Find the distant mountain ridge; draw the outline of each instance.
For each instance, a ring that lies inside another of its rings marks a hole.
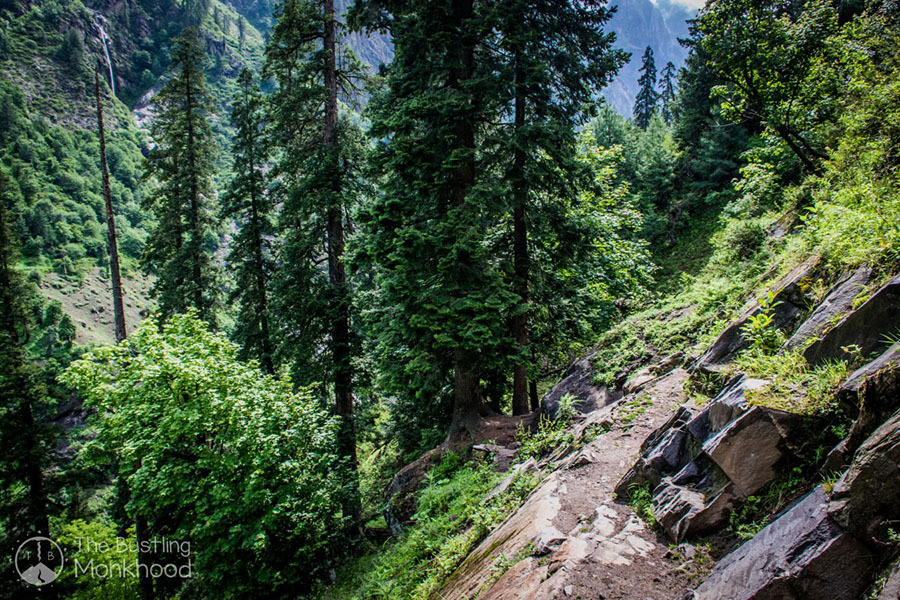
[[[618,76],[606,90],[603,95],[613,108],[621,115],[630,118],[638,88],[639,71],[644,50],[648,45],[653,49],[657,71],[661,72],[667,62],[671,61],[677,68],[683,66],[688,50],[679,44],[678,39],[688,37],[688,21],[697,13],[669,0],[658,0],[657,4],[649,0],[615,0],[612,4],[618,8],[610,23],[610,30],[616,33],[616,47],[632,53],[631,60],[622,67]]]
[[[606,99],[620,115],[630,118],[638,88],[638,80],[642,54],[647,46],[653,47],[657,69],[661,72],[667,62],[671,61],[678,68],[683,66],[688,51],[679,44],[678,39],[688,37],[687,20],[692,18],[697,12],[669,0],[659,0],[655,3],[650,0],[615,0],[609,4],[618,7],[607,28],[616,33],[616,47],[631,52],[631,60],[621,69],[619,74],[603,94]],[[371,35],[352,33],[347,38],[348,45],[361,60],[376,70],[380,65],[389,63],[393,57],[393,47],[389,36],[381,34]],[[335,7],[342,12],[349,6],[351,0],[338,0]]]

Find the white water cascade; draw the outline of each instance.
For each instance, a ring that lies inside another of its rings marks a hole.
[[[109,48],[109,38],[104,26],[104,17],[98,13],[95,13],[95,20],[103,47],[106,60],[108,67],[111,92],[114,97],[116,95],[113,65],[111,59]]]

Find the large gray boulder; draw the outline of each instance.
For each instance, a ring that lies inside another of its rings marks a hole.
[[[863,267],[854,271],[839,281],[824,299],[784,345],[784,351],[791,351],[803,346],[807,342],[822,335],[833,322],[835,318],[851,311],[853,301],[868,283],[871,278],[871,269]]]
[[[708,577],[689,597],[698,600],[726,598],[733,600],[856,600],[870,583],[875,569],[890,554],[892,546],[887,543],[887,529],[900,521],[900,410],[874,431],[859,448],[850,467],[835,486],[830,500],[820,485],[749,541],[721,560]],[[900,580],[887,583],[900,590]]]
[[[673,477],[664,479],[653,493],[653,511],[657,521],[670,539],[677,543],[689,536],[700,535],[717,528],[727,521],[729,512],[743,497],[720,468],[705,455],[701,454]]]
[[[804,352],[804,356],[811,365],[820,364],[830,359],[845,359],[847,355],[843,348],[853,345],[858,346],[863,356],[867,357],[882,352],[891,344],[887,340],[888,336],[900,334],[900,276],[897,276],[881,288],[861,306],[843,318],[819,340],[810,345]]]
[[[652,490],[654,513],[661,527],[672,540],[679,542],[688,536],[698,535],[714,530],[727,522],[731,510],[750,495],[757,492],[776,477],[795,454],[786,439],[792,435],[798,422],[795,416],[768,408],[748,405],[744,392],[769,385],[766,381],[739,376],[733,379],[717,397],[702,409],[683,406],[661,427],[645,440],[637,461],[616,486],[616,493],[626,499],[637,485],[648,485]]]
[[[886,579],[884,586],[879,594],[877,600],[896,600],[900,599],[900,559],[893,564],[893,565]]]
[[[731,422],[722,430],[704,443],[703,450],[734,484],[744,497],[752,495],[777,476],[781,464],[788,455],[781,433],[769,415],[770,409],[757,406],[745,412]]]
[[[695,457],[697,452],[691,449],[700,447],[685,428],[686,424],[694,418],[697,410],[686,406],[680,406],[669,420],[656,430],[643,442],[637,461],[618,483],[615,490],[618,497],[628,497],[633,487],[647,485],[652,489],[658,486],[663,476],[676,473]]]
[[[826,495],[821,485],[749,541],[722,559],[708,577],[689,597],[695,600],[794,600],[855,600],[866,587],[872,567],[871,555],[868,549],[846,532],[829,515]]]

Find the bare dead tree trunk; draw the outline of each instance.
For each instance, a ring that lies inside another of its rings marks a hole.
[[[123,298],[114,215],[111,198],[111,193],[106,153],[104,125],[98,73],[95,72],[95,81],[101,169],[108,233],[108,249],[113,301],[115,337],[117,343],[122,342],[126,336]]]

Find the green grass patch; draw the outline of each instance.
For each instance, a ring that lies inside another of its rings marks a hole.
[[[770,354],[758,349],[751,349],[740,354],[730,369],[735,372],[744,372],[749,376],[768,380],[770,384],[764,388],[746,391],[745,395],[749,403],[800,414],[817,415],[830,414],[837,410],[837,389],[848,374],[849,360],[830,361],[815,367],[809,365],[799,351],[781,355]]]
[[[639,484],[632,484],[629,489],[628,504],[641,519],[652,529],[657,526],[657,520],[653,508],[653,496],[649,484],[637,485]]]
[[[794,468],[791,472],[773,481],[764,488],[759,493],[749,496],[742,505],[731,513],[729,521],[729,527],[732,533],[744,540],[752,538],[768,524],[769,524],[779,511],[796,498],[809,487],[808,481],[803,477],[801,468]]]

